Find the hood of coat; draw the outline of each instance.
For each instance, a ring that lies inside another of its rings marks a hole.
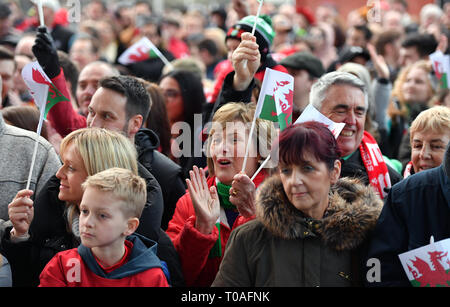
[[[135,138],[135,145],[137,146],[138,154],[139,155],[140,155],[149,150],[153,151],[159,148],[160,144],[159,138],[155,132],[147,128],[140,128],[138,132],[136,133]]]
[[[383,205],[382,200],[376,195],[371,187],[361,184],[358,179],[342,178],[333,186],[330,192],[330,202],[322,220],[315,220],[307,217],[290,203],[284,191],[280,178],[275,174],[263,183],[258,189],[256,200],[256,216],[273,235],[286,239],[304,238],[308,236],[319,236],[327,246],[338,251],[353,250],[364,242],[368,234],[375,226]]]
[[[157,243],[141,235],[135,233],[127,237],[127,238],[133,245],[129,260],[125,264],[113,271],[107,274],[103,271],[94,257],[90,248],[88,248],[81,244],[78,248],[78,251],[83,260],[92,272],[101,277],[111,279],[118,279],[127,277],[147,270],[151,268],[162,268],[161,262],[157,256]]]

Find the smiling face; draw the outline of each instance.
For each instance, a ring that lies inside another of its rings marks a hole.
[[[338,138],[338,143],[344,157],[349,155],[356,151],[360,144],[363,136],[364,130],[366,111],[364,91],[356,87],[344,84],[332,85],[328,90],[325,98],[322,103],[321,113],[336,123],[344,123],[346,124]]]
[[[123,245],[124,238],[134,231],[133,226],[129,221],[134,218],[127,218],[121,209],[121,206],[124,206],[123,201],[117,197],[110,191],[102,191],[97,188],[88,186],[85,191],[80,206],[80,236],[83,245],[89,248],[118,248]]]
[[[83,160],[79,153],[74,144],[70,143],[66,148],[61,154],[62,165],[56,173],[56,177],[60,180],[60,185],[58,197],[61,201],[64,201],[78,205],[81,201],[83,194],[81,185],[85,180],[87,178],[88,174],[85,168]]]
[[[245,154],[248,135],[249,131],[246,129],[245,124],[239,121],[235,121],[222,130],[218,129],[210,136],[210,147],[209,152],[213,161],[214,173],[220,182],[230,186],[234,176],[240,172],[242,168]],[[258,168],[258,157],[256,154],[255,144],[251,143],[247,162],[245,172],[250,178]]]
[[[437,132],[428,130],[426,131],[416,131],[412,137],[411,148],[411,159],[413,164],[414,172],[416,173],[421,171],[439,166],[442,162],[444,158],[446,147],[450,140],[450,128],[441,132]]]
[[[406,77],[405,81],[402,86],[402,91],[404,99],[406,103],[412,103],[416,102],[421,103],[426,103],[430,99],[432,94],[429,85],[428,76],[427,78],[428,73],[420,68],[416,67],[411,69],[408,73]]]
[[[309,152],[304,152],[303,157],[304,161],[298,164],[285,164],[280,161],[279,169],[279,173],[282,184],[287,197],[294,207],[310,217],[317,219],[321,219],[328,205],[328,195],[331,185],[337,182],[340,172],[340,162],[336,160],[333,170],[329,170],[325,162],[317,160],[313,154]]]

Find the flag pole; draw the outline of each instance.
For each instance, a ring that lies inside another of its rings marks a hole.
[[[264,0],[260,0],[259,3],[259,4],[256,16],[254,25],[253,26],[251,34],[254,35],[256,28],[256,27],[260,13],[262,6]]]
[[[39,141],[39,137],[41,133],[43,122],[43,111],[41,111],[41,115],[39,121],[39,122],[36,133],[35,144],[34,150],[31,163],[30,169],[27,182],[26,188],[27,190],[30,188],[31,180],[32,175],[36,158]]]
[[[173,69],[173,66],[168,60],[160,51],[155,45],[155,49],[154,50],[155,52],[158,56],[164,63],[166,65],[170,67],[170,69]]]
[[[254,117],[252,123],[251,129],[250,129],[248,141],[246,146],[246,150],[245,154],[242,168],[242,172],[245,172],[245,170],[248,158],[249,151],[250,145],[251,140],[252,142],[252,137],[255,126],[257,114],[255,111]]]
[[[255,125],[257,113],[255,110],[255,113],[252,124],[251,129],[249,135],[249,141],[247,144],[246,151],[243,164],[242,171],[245,172],[246,165],[247,163],[249,148],[250,147],[249,144],[251,141]],[[254,35],[256,28],[256,27],[260,13],[263,3],[264,0],[259,0],[259,4],[255,20],[252,30],[251,34]],[[244,60],[243,64],[244,68],[247,66],[247,60]]]
[[[255,33],[256,28],[258,21],[258,20],[263,3],[264,0],[258,0],[259,2],[259,4],[255,20],[252,30],[251,34],[254,35]],[[244,60],[243,63],[243,64],[244,69],[247,65],[247,60]]]
[[[253,175],[251,179],[252,182],[259,173],[265,166],[269,161],[271,157],[270,154],[268,156],[261,165],[258,169]]]
[[[45,26],[44,19],[43,8],[42,4],[42,0],[38,0],[38,13],[40,22],[40,26]]]

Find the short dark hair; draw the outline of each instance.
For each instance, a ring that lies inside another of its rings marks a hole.
[[[353,28],[359,31],[363,32],[364,36],[367,41],[370,41],[372,37],[372,31],[365,25],[355,25]]]
[[[16,70],[17,66],[17,64],[14,57],[14,53],[7,48],[1,45],[0,46],[0,60],[11,60],[14,64],[14,70]]]
[[[112,90],[125,96],[127,100],[125,109],[127,118],[128,121],[131,117],[140,114],[143,118],[143,124],[147,119],[150,107],[150,97],[147,91],[144,86],[137,78],[130,76],[120,76],[116,76],[104,78],[100,81],[100,87]]]
[[[401,38],[402,36],[401,32],[397,30],[387,30],[380,33],[375,37],[375,41],[374,43],[377,53],[382,55],[386,54],[384,49],[387,44],[390,44]]]
[[[76,41],[81,40],[89,41],[91,44],[91,52],[95,54],[99,53],[100,47],[99,42],[99,38],[98,33],[95,33],[96,29],[92,28],[94,29],[90,29],[91,32],[91,30],[93,31],[92,33],[88,33],[82,32],[78,34],[77,34],[75,38],[71,44],[72,47]]]
[[[209,39],[204,39],[199,42],[198,47],[199,50],[206,50],[211,56],[216,57],[218,53],[218,48],[216,44],[213,40]]]
[[[0,60],[10,60],[14,61],[14,53],[7,48],[1,45],[0,46]]]
[[[433,34],[419,33],[411,33],[406,37],[402,43],[402,47],[406,48],[415,47],[419,53],[420,57],[424,57],[432,53],[436,50],[438,43],[435,38]]]
[[[278,140],[274,145],[272,150],[278,150],[279,154],[279,161],[284,164],[292,164],[299,165],[305,161],[304,155],[307,150],[314,155],[317,160],[325,163],[330,171],[334,166],[334,162],[340,158],[341,154],[337,141],[329,129],[324,124],[313,121],[309,121],[303,123],[292,125],[281,132]]]

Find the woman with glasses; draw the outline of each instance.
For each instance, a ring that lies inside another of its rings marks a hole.
[[[172,142],[177,142],[177,144],[172,144],[172,153],[178,160],[178,162],[183,169],[185,178],[189,177],[188,173],[194,165],[201,167],[206,166],[206,159],[201,152],[194,155],[194,146],[195,142],[201,142],[200,135],[202,127],[202,110],[203,106],[206,102],[203,86],[200,78],[192,72],[179,70],[174,70],[164,75],[160,80],[159,85],[163,92],[165,97],[167,110],[173,139]],[[199,115],[199,119],[198,123],[193,122],[195,113]],[[174,148],[179,150],[178,154]],[[201,144],[197,148],[201,148]]]

